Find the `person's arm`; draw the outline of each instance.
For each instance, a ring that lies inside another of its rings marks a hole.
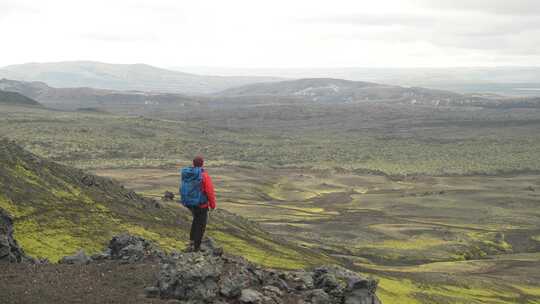
[[[208,200],[209,206],[212,210],[216,208],[216,202],[214,188],[211,178],[207,172],[204,172],[203,177],[203,190],[207,196]]]

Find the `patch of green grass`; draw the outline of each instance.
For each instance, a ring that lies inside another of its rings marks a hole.
[[[35,174],[31,171],[27,169],[19,162],[18,161],[12,170],[12,171],[14,175],[15,176],[24,180],[27,182],[32,184],[36,186],[42,186],[42,183],[39,182],[41,181],[40,177]]]
[[[412,304],[420,304],[421,302],[415,298],[414,293],[419,291],[420,289],[414,284],[410,280],[404,279],[399,280],[395,279],[382,277],[378,277],[379,281],[379,286],[377,294],[383,303],[389,303]]]
[[[46,258],[53,262],[58,261],[62,256],[70,255],[83,248],[87,253],[91,254],[99,252],[104,249],[103,242],[99,242],[84,234],[77,236],[75,232],[80,228],[68,221],[62,220],[57,220],[44,227],[39,220],[29,219],[30,220],[18,221],[15,222],[15,237],[26,253],[33,257]]]
[[[486,303],[511,304],[519,303],[522,296],[537,296],[537,288],[530,288],[523,286],[500,286],[489,284],[483,285],[478,283],[473,285],[465,284],[461,286],[454,285],[430,284],[416,283],[408,279],[400,279],[388,277],[379,277],[380,282],[378,294],[383,303],[429,304],[434,303],[457,303],[455,304]]]
[[[300,253],[293,252],[283,248],[277,248],[278,253],[275,246],[270,250],[266,250],[262,247],[238,237],[219,231],[212,230],[209,235],[216,239],[219,243],[223,245],[225,250],[228,252],[243,256],[250,261],[267,267],[282,269],[301,269],[310,265],[300,257]],[[269,242],[259,239],[258,242],[263,242],[263,245],[268,245]],[[279,254],[280,251],[283,254]]]
[[[433,247],[440,246],[447,244],[448,242],[440,239],[424,237],[413,237],[406,240],[385,240],[381,242],[376,242],[361,246],[367,248],[381,248],[386,249],[409,250],[426,250]]]
[[[519,290],[523,292],[525,294],[529,296],[536,297],[540,298],[540,287],[538,286],[519,285],[515,285],[514,287]],[[540,299],[537,300],[540,301]]]
[[[19,206],[13,203],[11,200],[0,193],[0,208],[5,210],[11,217],[15,219],[29,215],[35,212],[35,208],[29,207],[24,206],[26,207]]]
[[[157,243],[160,247],[169,252],[173,250],[181,250],[185,249],[186,245],[187,236],[185,232],[178,229],[176,238],[166,236],[157,232],[160,230],[150,230],[141,226],[125,223],[120,225],[119,229],[134,235],[140,236],[148,240],[151,240]]]

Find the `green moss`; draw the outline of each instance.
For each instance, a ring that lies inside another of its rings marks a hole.
[[[155,230],[150,230],[140,226],[127,223],[123,223],[120,227],[120,229],[131,234],[140,236],[146,239],[151,240],[155,242],[163,249],[169,252],[173,250],[180,250],[185,249],[186,245],[186,236],[181,232],[177,232],[178,238],[168,237],[162,233],[161,234]]]
[[[379,277],[379,286],[377,294],[383,303],[389,303],[412,304],[417,304],[422,303],[414,297],[414,293],[419,291],[418,287],[409,280],[404,279],[400,280],[382,277]]]
[[[69,200],[76,199],[76,197],[71,193],[64,190],[55,189],[51,189],[52,194],[58,198],[61,199]]]
[[[90,197],[85,194],[77,187],[70,185],[67,183],[63,183],[64,188],[66,189],[60,189],[56,188],[50,189],[53,195],[60,199],[65,200],[77,201],[82,202],[86,204],[94,204],[94,202]]]
[[[520,285],[514,285],[515,288],[519,290],[525,294],[529,296],[535,297],[539,297],[540,298],[540,287],[538,286]],[[537,300],[539,300],[540,302],[540,299]]]
[[[209,234],[223,245],[226,251],[234,254],[243,256],[250,261],[267,267],[283,269],[299,269],[304,268],[309,265],[300,259],[285,254],[281,254],[272,250],[265,250],[254,244],[232,235],[219,231],[213,231]]]
[[[105,205],[98,203],[97,202],[94,206],[98,211],[102,213],[106,213],[110,212],[109,207],[108,209]]]
[[[23,164],[19,161],[15,164],[15,165],[12,170],[13,176],[17,177],[26,182],[36,186],[42,186],[42,180],[35,174],[31,171],[25,168]]]
[[[373,243],[362,246],[362,247],[367,248],[380,248],[387,249],[410,250],[422,250],[431,248],[436,246],[445,245],[449,243],[441,239],[432,238],[426,237],[413,237],[406,240],[385,240],[381,242]]]
[[[1,194],[0,195],[0,208],[1,208],[8,212],[9,215],[14,219],[30,215],[31,214],[35,211],[35,208],[31,207],[24,207],[16,205],[8,198]]]
[[[467,285],[459,286],[416,283],[407,279],[399,279],[387,277],[379,277],[380,282],[379,284],[378,295],[381,299],[383,303],[401,303],[412,304],[423,303],[427,304],[436,303],[454,303],[458,304],[485,303],[513,304],[519,302],[522,294],[527,294],[533,296],[537,296],[538,288],[534,287],[530,289],[526,287],[505,287],[498,285]]]
[[[103,243],[84,235],[76,235],[77,227],[72,223],[62,219],[58,219],[49,227],[44,227],[35,220],[28,220],[15,222],[15,236],[22,247],[30,256],[43,258],[47,258],[54,262],[58,261],[61,257],[72,254],[83,248],[89,254],[97,253],[103,249]]]

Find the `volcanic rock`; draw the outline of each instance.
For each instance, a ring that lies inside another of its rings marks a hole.
[[[131,263],[140,261],[146,258],[163,257],[165,256],[162,250],[152,243],[140,237],[127,234],[122,234],[111,238],[113,239],[109,242],[108,253],[113,260],[121,260],[127,263]]]
[[[16,241],[13,236],[13,222],[10,216],[4,210],[0,208],[0,263],[18,263],[27,261],[31,260],[25,254]]]
[[[171,191],[166,191],[163,196],[164,197],[162,197],[164,201],[173,201],[175,197],[174,193],[170,192]]]
[[[156,285],[159,290],[159,297],[166,299],[174,299],[189,303],[241,303],[274,304],[290,303],[333,304],[379,304],[380,302],[375,293],[378,281],[363,277],[354,272],[338,266],[327,266],[318,268],[312,271],[283,271],[261,268],[240,257],[223,254],[222,250],[213,241],[205,240],[207,250],[201,252],[175,253],[162,259]]]
[[[61,264],[74,264],[83,265],[88,264],[90,263],[92,259],[86,255],[84,251],[80,249],[75,255],[63,257],[59,262]]]

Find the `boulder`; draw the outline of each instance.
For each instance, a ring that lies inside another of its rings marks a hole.
[[[224,254],[223,248],[216,243],[211,237],[209,237],[202,240],[201,245],[201,250],[205,253],[216,256],[220,256]]]
[[[381,302],[375,294],[376,288],[377,290],[378,281],[360,277],[354,279],[349,281],[349,285],[346,290],[344,296],[344,304],[378,304]]]
[[[311,290],[305,293],[305,296],[304,296],[308,303],[315,304],[332,304],[330,296],[323,290],[321,289],[314,289],[316,290]]]
[[[316,287],[325,291],[330,297],[331,303],[362,304],[371,304],[380,303],[380,302],[375,293],[378,284],[378,280],[363,277],[354,272],[339,266],[326,266],[315,269],[313,273],[314,281]]]
[[[0,208],[0,263],[19,263],[21,262],[30,261],[31,259],[25,255],[24,251],[22,250],[13,236],[13,222],[10,216],[4,210]]]
[[[159,297],[159,288],[155,287],[151,286],[153,287],[146,287],[144,290],[145,295],[149,298],[155,298]]]
[[[224,266],[224,261],[218,257],[211,256],[198,253],[186,253],[181,255],[176,259],[169,259],[161,263],[157,284],[162,298],[170,298],[188,301],[191,300],[212,301],[219,294],[219,286],[218,282]]]
[[[109,248],[107,248],[104,252],[95,254],[91,256],[91,258],[92,260],[97,261],[106,260],[111,258],[111,249]]]
[[[110,259],[121,260],[127,263],[131,263],[140,261],[146,258],[163,257],[165,256],[162,250],[151,242],[140,237],[127,234],[122,234],[112,238],[108,246],[108,250],[103,254],[110,255]]]
[[[165,201],[173,201],[175,197],[174,193],[170,192],[171,191],[166,191],[163,196],[162,199]]]
[[[219,282],[220,290],[220,294],[227,298],[234,298],[240,295],[242,290],[252,286],[258,285],[259,281],[257,277],[253,273],[249,267],[244,264],[236,264],[244,267],[230,268],[224,271]]]
[[[80,250],[75,254],[71,256],[66,256],[62,258],[59,262],[61,264],[70,264],[85,265],[90,263],[92,259],[86,255],[84,251]]]
[[[283,292],[278,288],[274,286],[270,285],[269,285],[262,287],[263,293],[267,296],[276,296],[280,297],[283,296]]]
[[[245,289],[241,291],[241,295],[239,299],[240,303],[251,304],[258,304],[262,303],[263,299],[263,295],[259,292],[255,290],[251,289]]]
[[[262,272],[261,273],[261,281],[265,283],[266,285],[270,285],[275,286],[282,290],[289,291],[293,290],[292,289],[286,279],[290,277],[291,276],[287,273],[278,271],[271,269],[269,269]]]
[[[295,288],[298,290],[304,290],[313,289],[314,285],[313,274],[309,272],[301,271],[297,271],[293,272],[290,272],[290,278],[295,284]]]
[[[97,181],[96,177],[92,175],[84,175],[81,180],[81,183],[86,186],[88,187],[95,186],[99,186],[99,184]]]
[[[283,302],[283,296],[284,294],[280,289],[276,287],[271,285],[267,285],[262,288],[262,292],[265,297],[263,298],[263,302],[265,303],[278,304],[282,304]]]

